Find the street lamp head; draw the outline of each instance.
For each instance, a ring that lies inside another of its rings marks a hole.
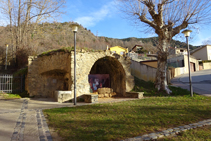
[[[189,37],[190,36],[190,32],[193,32],[190,30],[184,30],[182,33],[186,36],[184,37]]]
[[[71,27],[73,32],[77,32],[79,25],[76,23],[72,24],[71,23]]]
[[[5,44],[6,47],[8,47],[8,44]]]

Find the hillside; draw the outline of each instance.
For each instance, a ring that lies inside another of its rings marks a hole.
[[[72,47],[74,44],[74,38],[73,33],[70,26],[72,23],[64,22],[66,23],[59,23],[56,22],[52,23],[44,23],[37,25],[33,25],[33,29],[28,35],[28,45],[19,47],[19,52],[21,59],[26,61],[27,56],[32,55],[37,55],[43,52],[54,49],[59,49],[63,47]],[[132,38],[119,39],[97,36],[96,36],[88,29],[80,26],[79,30],[77,34],[77,48],[86,48],[98,50],[105,50],[108,44],[109,47],[120,45],[118,46],[129,47],[129,51],[134,45],[143,45],[143,52],[149,52],[156,53],[156,46],[159,39],[155,37],[149,38],[140,38],[130,37]],[[9,44],[8,53],[8,60],[12,60],[12,51],[14,57],[16,46],[11,44],[11,36],[9,30],[9,26],[5,27],[0,27],[0,36],[1,40],[0,45],[0,52],[1,60],[4,60],[5,56],[5,43]],[[186,44],[178,41],[172,40],[171,45],[173,47],[186,48]],[[194,49],[195,47],[190,45],[190,49]]]

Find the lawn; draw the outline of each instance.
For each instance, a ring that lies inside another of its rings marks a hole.
[[[147,98],[138,100],[128,101],[116,103],[99,104],[76,107],[68,108],[60,108],[44,110],[44,113],[48,120],[48,126],[55,129],[58,133],[64,140],[79,141],[102,141],[119,140],[142,135],[148,133],[160,131],[170,128],[192,123],[200,121],[204,119],[209,119],[211,116],[211,97],[207,97],[199,96],[195,94],[193,98],[189,96],[189,91],[173,87],[169,87],[173,90],[173,94],[169,96],[160,92],[158,92],[153,88],[153,84],[150,82],[146,82],[136,79],[136,86],[133,91],[144,91]]]
[[[211,126],[206,126],[202,128],[198,128],[193,130],[188,130],[190,131],[183,132],[177,136],[175,137],[170,137],[159,139],[159,141],[211,141]]]
[[[14,99],[21,98],[21,96],[17,94],[0,94],[0,99]]]

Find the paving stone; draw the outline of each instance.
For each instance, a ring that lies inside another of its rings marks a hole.
[[[161,131],[166,134],[166,133],[170,133],[169,132],[168,130],[163,130],[165,131]]]
[[[196,127],[203,127],[203,125],[199,125]]]
[[[207,123],[207,125],[211,125],[211,121],[210,123]]]
[[[152,139],[149,137],[144,137],[143,140],[146,141],[150,141]]]
[[[166,136],[166,137],[170,135],[169,133],[165,133],[164,136]]]
[[[164,133],[162,132],[156,132],[157,135],[162,134]]]
[[[198,126],[193,126],[194,129],[198,128],[196,127]]]
[[[47,139],[52,139],[52,137],[51,136],[47,136]]]
[[[151,135],[153,136],[148,136],[153,140],[154,140],[158,138],[156,135]]]
[[[134,137],[135,141],[143,141],[143,137],[141,136],[136,136],[138,137]]]
[[[185,125],[184,128],[190,128],[190,126],[189,125]]]
[[[175,130],[174,132],[177,134],[181,132],[180,130]]]
[[[163,134],[159,134],[158,137],[159,138],[163,138],[165,136]]]
[[[185,132],[186,131],[188,130],[186,129],[181,129],[181,131]]]
[[[155,133],[152,133],[148,134],[148,136],[155,136],[157,134]]]
[[[173,127],[174,131],[181,129],[179,128],[174,128]]]
[[[174,130],[172,129],[167,129],[167,131],[172,132]]]
[[[143,137],[148,137],[150,135],[146,134],[144,135],[141,136]]]

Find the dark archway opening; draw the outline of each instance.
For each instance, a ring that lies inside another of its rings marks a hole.
[[[110,78],[110,86],[117,95],[119,97],[124,96],[126,91],[126,77],[125,72],[122,65],[121,64],[116,58],[106,56],[106,57],[100,59],[96,61],[92,68],[91,67],[90,74],[109,74]]]
[[[39,82],[44,84],[40,87],[40,91],[41,90],[43,94],[41,94],[46,96],[44,97],[50,97],[54,98],[54,91],[58,91],[56,90],[62,91],[66,91],[70,90],[71,86],[71,80],[69,80],[69,73],[67,73],[67,72],[63,70],[55,69],[56,70],[51,70],[43,73],[41,74],[42,78],[42,82]]]

